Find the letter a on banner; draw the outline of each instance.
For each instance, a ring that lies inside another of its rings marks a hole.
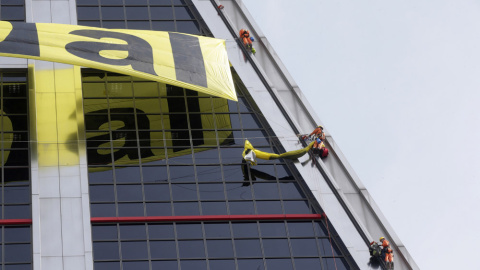
[[[75,65],[99,69],[134,76],[140,78],[161,82],[232,100],[237,100],[224,40],[186,34],[156,31],[139,30],[107,29],[73,25],[38,23],[28,23],[0,21],[0,56],[27,58]]]

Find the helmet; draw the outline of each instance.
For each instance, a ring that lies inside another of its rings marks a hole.
[[[380,237],[379,241],[381,241],[386,238],[384,237]]]
[[[322,125],[318,125],[317,127],[322,129],[323,130],[324,129]]]
[[[253,43],[254,40],[255,42],[254,37],[250,37],[250,39]]]

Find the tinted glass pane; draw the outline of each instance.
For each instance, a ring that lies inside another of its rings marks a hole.
[[[187,261],[182,261],[180,262],[182,270],[206,270],[207,268],[207,266],[206,261],[200,260],[189,260]]]
[[[32,261],[32,253],[31,244],[5,244],[4,247],[5,256],[4,257],[5,262],[9,263],[20,262],[27,262],[27,263]]]
[[[134,261],[132,262],[124,262],[122,263],[123,267],[123,270],[133,270],[144,269],[148,269],[149,267],[149,262],[147,261]]]
[[[205,242],[196,240],[192,240],[190,241],[178,241],[179,251],[180,258],[200,258],[205,257],[204,243]]]
[[[210,270],[222,270],[231,269],[235,269],[235,261],[233,260],[209,260]]]
[[[295,258],[294,262],[295,264],[296,269],[321,269],[321,263],[319,259],[315,259],[307,258],[304,259],[300,258]]]
[[[174,237],[174,233],[173,224],[149,224],[148,227],[148,231],[150,239],[173,239]]]
[[[172,7],[152,7],[150,8],[151,12],[151,16],[152,20],[172,20],[173,18],[173,11]]]
[[[143,203],[119,203],[118,206],[118,215],[122,217],[135,216],[139,216],[139,215],[143,216],[144,215],[143,212],[144,206],[143,208]]]
[[[227,223],[205,223],[204,226],[207,239],[210,238],[229,238],[231,237],[230,230],[230,225]]]
[[[116,270],[120,269],[120,263],[118,262],[95,262],[94,264],[95,270]]]
[[[30,187],[28,186],[24,186],[22,187],[4,187],[4,202],[7,203],[28,203],[30,202],[31,194]]]
[[[146,7],[128,7],[127,9],[126,7],[127,20],[148,20],[148,8]]]
[[[293,270],[293,268],[292,261],[289,259],[267,259],[266,261],[268,270],[269,269],[282,270]]]
[[[169,185],[167,184],[162,184],[158,185],[146,185],[144,186],[145,198],[146,201],[166,201],[170,200],[170,192]]]
[[[290,252],[288,243],[287,239],[263,239],[263,246],[266,258],[267,257],[288,257],[290,256]]]
[[[238,263],[239,270],[249,270],[253,269],[258,270],[264,270],[264,264],[263,260],[259,259],[252,259],[244,260],[240,259],[236,262]]]
[[[4,240],[6,243],[11,242],[30,242],[31,240],[31,228],[29,227],[5,227],[4,230]]]
[[[145,239],[146,237],[146,229],[145,225],[141,224],[143,225],[120,225],[120,233],[121,239]]]
[[[229,202],[230,212],[230,214],[234,215],[251,214],[249,215],[255,214],[254,206],[253,202],[245,201],[243,202]]]
[[[79,20],[98,20],[100,19],[99,12],[99,8],[97,7],[78,7],[77,10],[77,15]]]
[[[185,20],[194,19],[194,18],[191,12],[190,12],[188,7],[175,7],[175,16],[176,20]]]
[[[207,240],[207,244],[208,254],[210,258],[229,258],[233,257],[233,245],[231,240]]]
[[[261,221],[260,226],[262,237],[286,237],[286,233],[285,226],[284,222],[262,222]]]
[[[283,213],[282,206],[280,201],[256,201],[256,206],[258,215],[259,214],[281,214]]]
[[[177,26],[177,31],[181,33],[185,33],[189,34],[200,35],[201,33],[197,22],[195,21],[178,21],[176,22]]]
[[[229,214],[227,212],[226,203],[224,202],[203,202],[201,203],[202,207],[202,215],[225,215]]]
[[[118,260],[119,258],[119,250],[118,243],[116,242],[103,242],[95,243],[94,241],[93,245],[94,259],[97,260]]]
[[[163,31],[175,31],[175,25],[173,21],[152,21],[152,30]],[[153,14],[152,15],[153,17]]]
[[[152,269],[172,270],[178,270],[178,265],[177,261],[152,261]]]
[[[177,258],[176,246],[175,241],[150,241],[150,245],[151,255],[153,259],[164,259],[173,258],[173,259]]]
[[[27,219],[31,217],[31,210],[30,205],[5,205],[4,208],[4,218],[7,219]]]
[[[237,255],[237,257],[251,257],[253,258],[258,257],[262,258],[262,254],[260,246],[260,242],[258,239],[244,240],[238,240],[238,239],[234,241],[236,249]]]
[[[247,238],[251,237],[256,238],[258,237],[258,230],[257,223],[232,223],[233,231],[235,239],[236,238]]]
[[[180,239],[202,239],[203,237],[202,228],[200,224],[177,224],[176,227],[177,233],[177,237]]]
[[[92,226],[92,236],[93,240],[115,240],[118,238],[117,231],[117,225],[94,225],[96,226]]]
[[[123,20],[124,18],[124,9],[121,7],[102,7],[101,9],[102,19],[105,20]]]
[[[142,187],[141,185],[117,185],[117,197],[118,201],[141,201],[143,200]]]
[[[91,207],[91,216],[94,217],[112,217],[116,216],[116,211],[115,204],[93,204],[92,202]]]
[[[4,20],[25,20],[25,8],[22,6],[2,6],[1,11],[1,19]]]
[[[148,259],[147,244],[146,240],[141,242],[123,242],[121,243],[122,251],[122,257],[124,260],[137,259]]]
[[[292,247],[293,255],[297,257],[318,257],[319,255],[317,249],[316,239],[290,239]]]
[[[90,186],[90,198],[91,202],[114,202],[115,200],[114,187],[111,185],[92,185],[94,186]]]

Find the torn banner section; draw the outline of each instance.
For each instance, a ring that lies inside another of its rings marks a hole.
[[[76,65],[129,75],[145,79],[169,84],[232,100],[237,100],[224,40],[178,33],[140,30],[109,29],[72,25],[41,23],[28,23],[0,21],[0,56],[27,58]]]
[[[267,160],[278,159],[282,158],[285,159],[297,159],[301,157],[307,153],[313,146],[315,142],[312,142],[306,147],[302,149],[291,151],[286,152],[281,154],[269,153],[258,150],[254,148],[250,142],[247,140],[245,141],[244,150],[242,155],[245,160],[253,165],[257,165],[256,158]]]

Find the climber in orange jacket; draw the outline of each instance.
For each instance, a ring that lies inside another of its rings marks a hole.
[[[382,244],[383,249],[382,252],[383,253],[385,254],[384,260],[386,264],[387,269],[393,269],[393,251],[390,247],[389,241],[386,240],[385,237],[381,237],[380,240],[380,241]]]
[[[244,44],[247,48],[252,49],[252,40],[250,39],[250,35],[249,31],[245,29],[241,29],[239,33],[240,38],[242,39]]]

